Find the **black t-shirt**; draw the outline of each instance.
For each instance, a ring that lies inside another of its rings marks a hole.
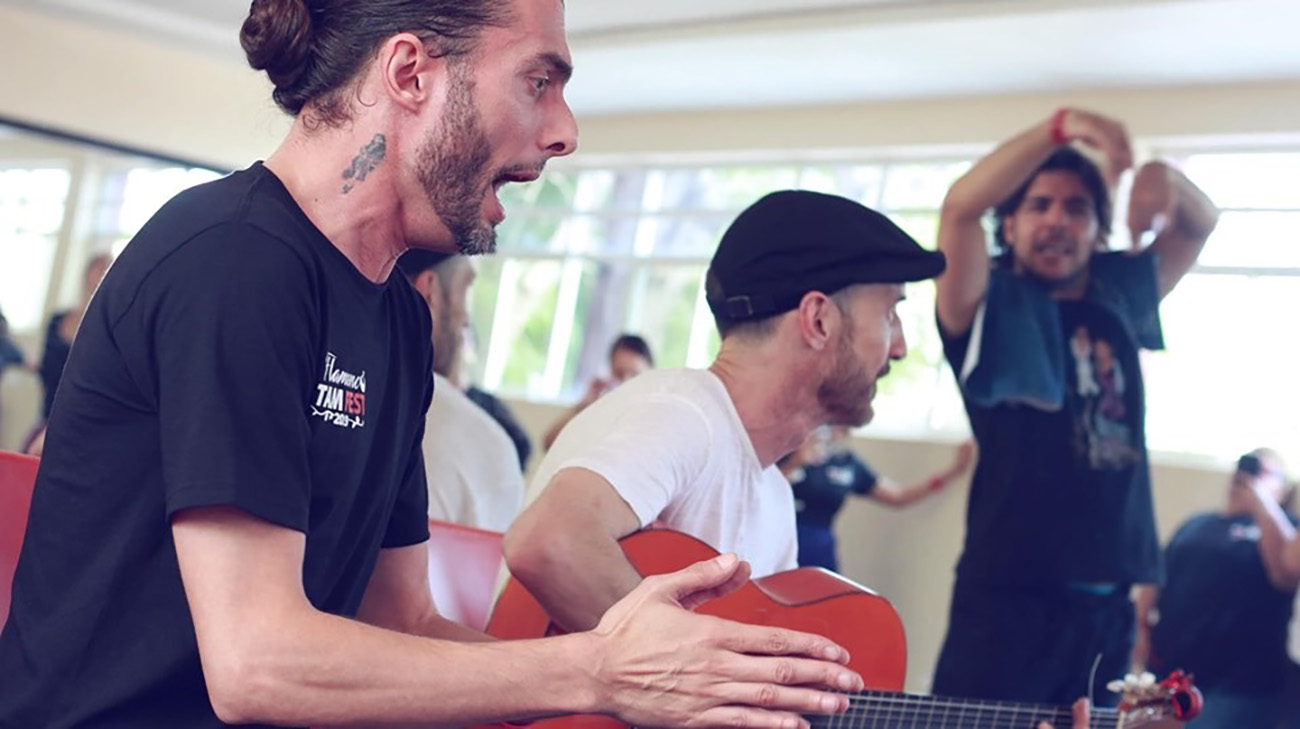
[[[427,495],[420,445],[425,411],[432,393],[430,323],[427,307],[401,275],[378,285],[366,279],[310,222],[278,180],[261,165],[177,195],[143,228],[110,269],[83,320],[56,398],[15,581],[11,614],[0,640],[0,726],[15,729],[62,727],[221,727],[208,700],[169,523],[171,515],[190,507],[227,505],[307,535],[302,577],[307,598],[321,611],[354,616],[381,548],[411,545],[427,540]]]
[[[873,490],[877,482],[877,476],[854,454],[842,451],[833,454],[821,464],[801,467],[789,475],[795,501],[796,517],[798,525],[830,528],[835,517],[850,493],[865,495]]]
[[[1153,513],[1144,428],[1144,393],[1133,319],[1153,315],[1157,301],[1151,296],[1133,295],[1129,314],[1090,299],[1054,302],[1064,336],[1065,396],[1061,410],[1047,411],[1020,404],[977,405],[964,395],[965,405],[980,453],[969,496],[964,550],[957,569],[959,577],[987,584],[1032,585],[1072,583],[1147,583],[1159,578],[1160,558]],[[956,371],[961,369],[971,337],[969,333],[952,338],[940,328],[946,356]],[[1132,256],[1132,265],[1155,275],[1151,261]],[[1094,287],[1101,269],[1094,265]],[[1145,291],[1154,292],[1154,278]]]
[[[1200,514],[1181,525],[1166,550],[1166,577],[1158,603],[1159,620],[1152,630],[1152,667],[1164,671],[1178,668],[1193,672],[1200,688],[1251,695],[1276,694],[1282,687],[1289,661],[1286,652],[1287,630],[1292,608],[1292,594],[1280,591],[1269,582],[1259,550],[1260,529],[1251,516],[1227,517],[1217,514]]]

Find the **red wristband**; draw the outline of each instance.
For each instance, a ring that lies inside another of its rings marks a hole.
[[[1051,140],[1054,144],[1059,146],[1067,144],[1072,140],[1065,134],[1064,126],[1065,118],[1069,111],[1068,107],[1060,107],[1053,115],[1049,125]]]
[[[946,479],[941,476],[933,476],[928,483],[928,491],[936,491],[944,487]]]

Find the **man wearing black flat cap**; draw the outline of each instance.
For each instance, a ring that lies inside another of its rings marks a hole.
[[[791,489],[774,464],[822,424],[860,426],[871,420],[876,383],[907,350],[895,308],[903,298],[905,283],[931,278],[943,271],[943,255],[925,250],[884,216],[846,198],[804,191],[781,191],[766,196],[741,213],[724,234],[706,275],[706,295],[723,340],[717,359],[707,370],[659,370],[641,375],[591,406],[569,424],[541,463],[526,496],[526,510],[506,534],[505,549],[509,569],[538,598],[557,622],[571,630],[591,628],[606,609],[642,580],[617,545],[618,539],[653,522],[693,535],[721,551],[734,551],[749,562],[758,576],[796,567],[796,540]]]

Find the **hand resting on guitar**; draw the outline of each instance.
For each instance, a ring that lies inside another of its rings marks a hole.
[[[635,726],[731,726],[792,728],[807,725],[798,713],[830,714],[844,711],[849,703],[845,696],[808,687],[819,686],[854,692],[864,686],[861,677],[840,665],[849,662],[848,652],[824,637],[778,628],[745,624],[684,611],[744,583],[750,571],[747,564],[728,554],[669,574],[645,578],[627,597],[613,606],[590,634],[602,642],[605,659],[592,667],[608,693],[605,701],[621,719]]]

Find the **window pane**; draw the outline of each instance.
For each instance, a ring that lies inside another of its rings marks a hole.
[[[1188,157],[1183,164],[1183,170],[1219,207],[1236,208],[1300,208],[1300,153],[1280,153],[1201,154]]]
[[[886,171],[884,191],[883,208],[887,210],[908,209],[938,209],[952,183],[970,167],[970,162],[950,162],[890,165]]]
[[[128,236],[134,235],[161,206],[181,191],[198,184],[216,179],[220,174],[210,170],[178,168],[136,168],[127,173],[122,199],[118,230],[105,232],[116,232]]]
[[[716,210],[737,211],[751,204],[764,195],[777,190],[793,188],[798,184],[798,169],[787,166],[756,166],[752,167],[696,168],[653,170],[648,174],[644,204],[647,211],[665,211]]]
[[[1226,212],[1221,214],[1219,223],[1198,260],[1198,264],[1208,266],[1273,267],[1300,268],[1300,211],[1292,212]]]
[[[546,374],[552,331],[563,271],[563,263],[559,261],[524,261],[507,259],[502,262],[499,286],[500,295],[493,310],[484,383],[489,390],[503,389],[514,392],[528,393],[545,390],[542,379]]]
[[[860,202],[874,209],[879,208],[884,169],[877,165],[839,165],[804,168],[799,186],[806,189],[840,195]]]
[[[1300,402],[1300,380],[1294,376],[1295,363],[1300,360],[1300,340],[1278,326],[1277,315],[1300,310],[1300,286],[1294,278],[1234,276],[1189,274],[1166,299],[1162,312],[1168,350],[1144,355],[1148,409],[1148,437],[1152,448],[1209,455],[1227,459],[1258,446],[1290,447],[1300,441],[1300,422],[1295,419],[1290,404]]]
[[[933,411],[938,404],[941,381],[950,377],[943,359],[942,349],[934,319],[935,288],[932,281],[908,284],[905,290],[907,299],[899,304],[898,311],[909,352],[904,359],[890,364],[890,373],[879,382],[874,406],[878,430],[882,432],[917,432],[929,429]],[[942,391],[951,397],[955,389]]]
[[[539,180],[529,183],[521,184],[517,183],[504,185],[498,192],[498,196],[506,211],[508,216],[533,209],[546,209],[567,212],[574,208],[574,198],[578,184],[578,174],[569,172],[545,171]]]
[[[55,237],[9,232],[0,229],[0,309],[8,320],[11,328],[16,331],[33,331],[40,328],[43,305],[51,275],[55,246]]]
[[[33,331],[41,326],[42,310],[50,281],[58,231],[62,227],[70,178],[68,170],[48,169],[0,169],[0,306],[14,331]]]
[[[938,217],[937,213],[927,214],[910,213],[889,215],[891,220],[916,240],[919,244],[928,249],[935,249],[937,245],[937,237]]]
[[[756,166],[752,167],[730,167],[705,170],[703,175],[708,191],[708,207],[712,209],[743,209],[765,195],[778,190],[794,188],[798,180],[798,170],[787,166]]]
[[[704,265],[659,265],[642,267],[634,279],[627,320],[627,330],[642,335],[652,345],[657,367],[682,367],[686,365],[693,327],[696,317],[696,307],[703,279]]]
[[[642,220],[638,229],[635,248],[638,255],[660,257],[693,257],[705,260],[711,258],[725,229],[734,216],[695,216],[685,217],[649,217]]]

